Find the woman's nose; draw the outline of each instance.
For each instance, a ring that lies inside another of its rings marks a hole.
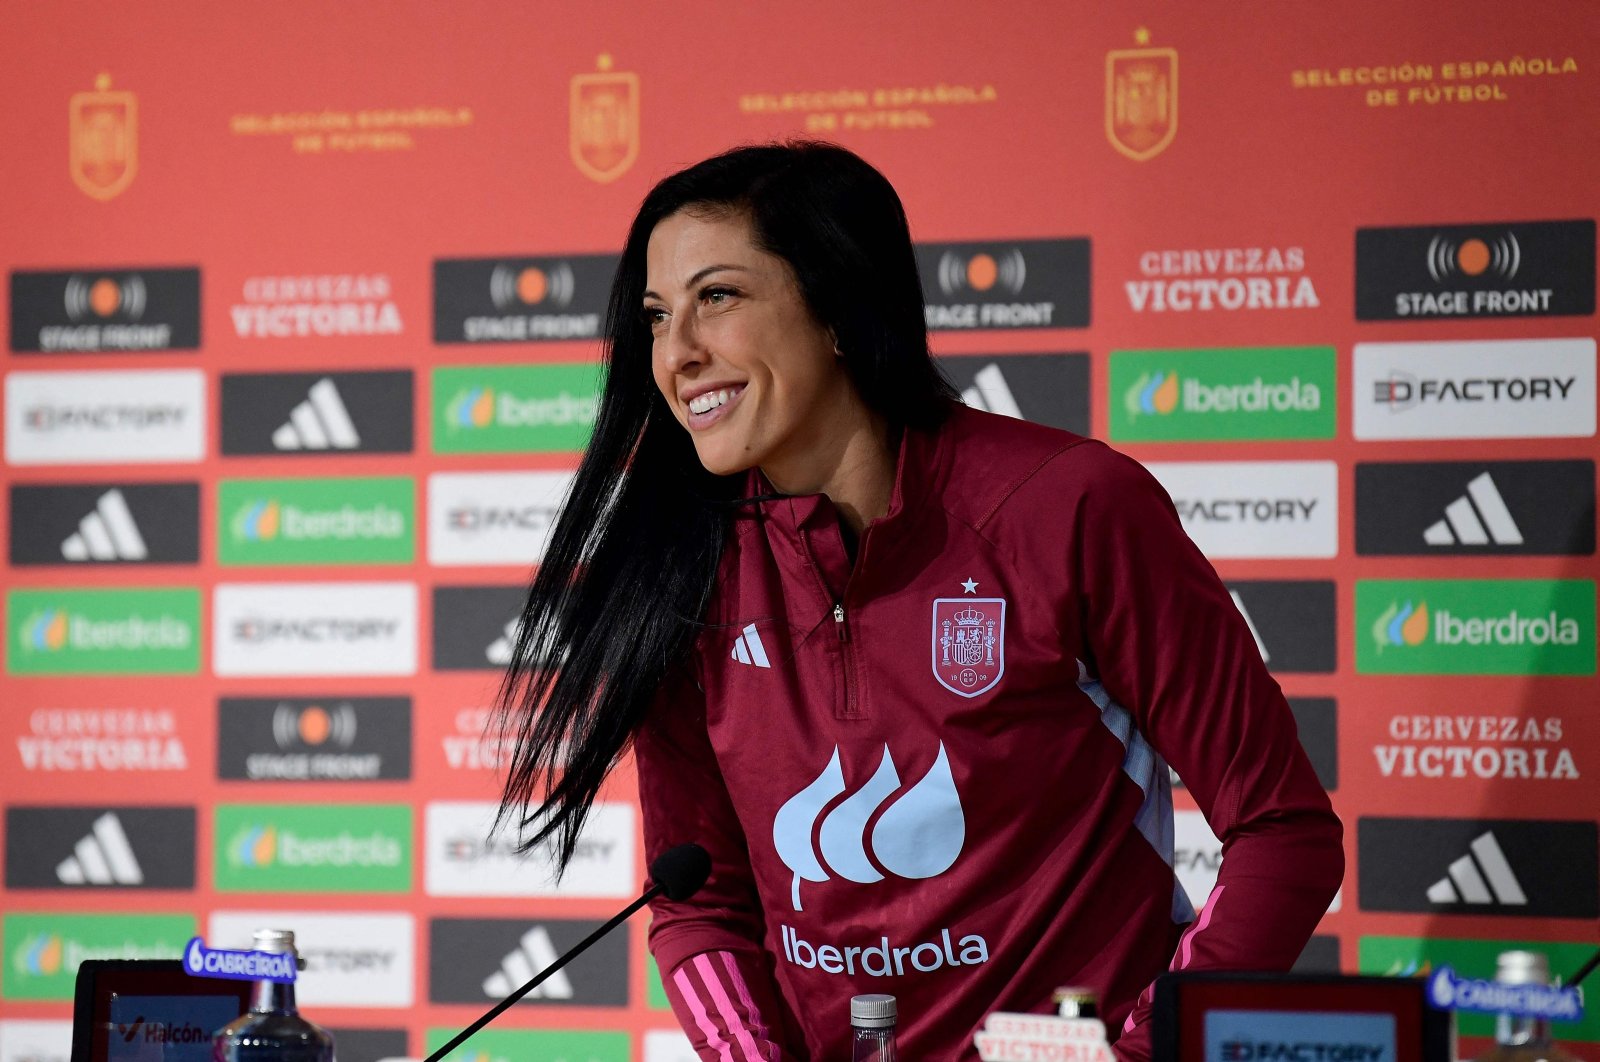
[[[656,348],[657,355],[668,369],[675,372],[680,372],[704,361],[706,353],[700,341],[691,315],[678,314],[671,317],[666,333],[658,340]]]

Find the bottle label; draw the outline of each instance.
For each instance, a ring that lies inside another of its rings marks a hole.
[[[190,975],[216,978],[257,981],[263,980],[287,984],[295,983],[297,973],[294,953],[278,953],[249,950],[233,950],[209,948],[198,935],[190,939],[184,950],[184,968]]]
[[[1554,1021],[1575,1021],[1582,1018],[1584,1010],[1581,995],[1575,986],[1564,987],[1535,984],[1506,984],[1495,981],[1459,977],[1449,966],[1439,966],[1429,978],[1427,996],[1435,1008],[1486,1013],[1502,1013]]]

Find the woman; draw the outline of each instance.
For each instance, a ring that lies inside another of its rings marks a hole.
[[[568,856],[604,775],[630,743],[636,756],[648,856],[692,840],[712,853],[712,878],[691,901],[655,903],[650,942],[675,1010],[703,1059],[847,1058],[849,996],[877,990],[899,997],[901,1052],[913,1059],[973,1058],[972,1034],[992,1009],[1045,1011],[1060,984],[1092,987],[1123,1057],[1148,1057],[1149,984],[1166,967],[1287,969],[1327,907],[1342,874],[1341,828],[1297,741],[1291,715],[1224,587],[1182,530],[1168,498],[1142,467],[1093,440],[961,407],[928,354],[921,294],[905,214],[889,182],[859,158],[833,145],[801,143],[734,150],[663,180],[647,197],[627,239],[610,305],[607,379],[594,436],[533,586],[502,702],[519,731],[503,810]],[[1228,853],[1216,888],[1197,917],[1175,879],[1168,761],[1186,782]]]

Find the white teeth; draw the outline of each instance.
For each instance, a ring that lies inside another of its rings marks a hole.
[[[702,414],[729,402],[743,388],[734,388],[709,392],[692,399],[688,404],[689,411],[694,414]]]

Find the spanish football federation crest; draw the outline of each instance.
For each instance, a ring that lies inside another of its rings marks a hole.
[[[636,72],[611,72],[612,58],[602,54],[598,59],[599,72],[575,75],[571,81],[569,133],[570,153],[576,167],[591,180],[604,183],[614,180],[631,167],[639,151],[640,82]]]
[[[81,190],[95,199],[110,200],[130,186],[137,172],[137,122],[136,99],[132,91],[111,91],[109,75],[102,73],[96,78],[96,91],[73,93],[69,103],[69,169],[71,177]]]
[[[966,697],[975,697],[996,686],[1004,671],[1005,599],[1001,598],[936,598],[933,605],[932,646],[932,669],[935,677],[946,689]]]
[[[1134,48],[1107,52],[1106,129],[1108,139],[1116,150],[1136,161],[1148,160],[1163,151],[1175,138],[1178,116],[1178,57],[1175,48]],[[1149,33],[1141,28],[1135,34],[1136,43],[1148,45]]]

